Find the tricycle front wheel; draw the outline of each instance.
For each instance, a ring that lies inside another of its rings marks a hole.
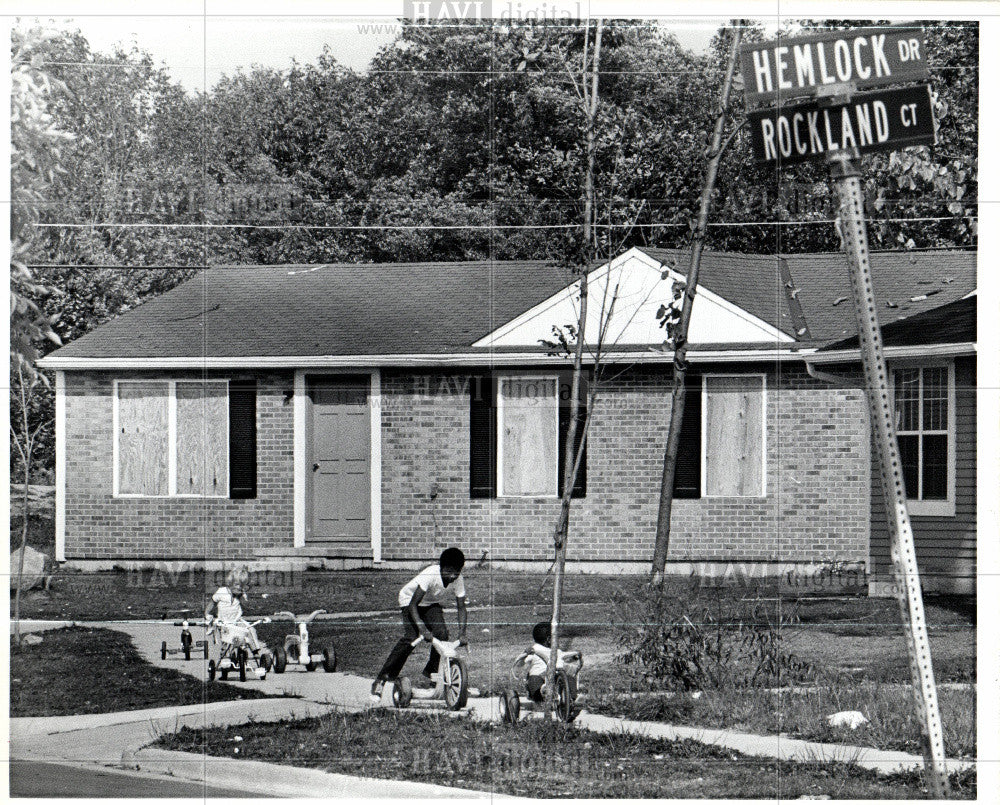
[[[325,672],[330,673],[335,672],[337,667],[337,659],[335,650],[333,646],[329,645],[323,649],[323,659],[322,664]]]
[[[466,706],[468,699],[468,672],[466,662],[460,657],[453,657],[446,660],[449,664],[449,680],[444,689],[444,697],[447,708],[453,710],[459,710]]]
[[[412,699],[412,684],[408,677],[400,677],[393,682],[392,699],[393,703],[396,708],[404,708],[408,707]]]
[[[505,723],[514,724],[518,722],[520,714],[520,699],[516,692],[512,689],[506,689],[499,695],[499,710],[501,721]]]

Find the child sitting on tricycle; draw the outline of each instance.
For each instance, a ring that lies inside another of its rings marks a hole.
[[[525,676],[524,685],[533,710],[544,712],[547,692],[545,684],[548,666],[551,656],[551,625],[547,622],[539,622],[532,628],[533,645],[516,659],[512,666],[511,675],[515,682],[520,682],[521,676]],[[572,722],[578,714],[575,704],[577,697],[578,677],[583,665],[581,652],[558,650],[555,683],[557,702],[557,713],[562,721]],[[501,693],[499,704],[501,719],[509,723],[517,723],[520,713],[520,700],[517,690],[510,688]]]
[[[233,568],[227,575],[225,586],[219,588],[206,608],[205,622],[218,653],[208,664],[208,676],[213,680],[217,671],[224,680],[229,670],[239,670],[241,682],[245,680],[248,664],[258,678],[263,678],[272,665],[273,658],[265,643],[259,640],[254,626],[243,618],[242,603],[247,597],[246,590],[249,584],[249,572],[246,567]],[[256,622],[270,622],[269,617]]]

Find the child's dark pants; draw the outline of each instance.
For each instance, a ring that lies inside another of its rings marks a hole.
[[[378,675],[379,679],[390,681],[398,677],[413,648],[411,644],[421,633],[411,617],[409,607],[401,607],[403,634],[394,647]],[[418,605],[417,610],[419,617],[435,637],[446,642],[449,638],[442,608],[438,603],[424,607]],[[432,646],[429,659],[422,673],[428,676],[438,671],[439,653]]]

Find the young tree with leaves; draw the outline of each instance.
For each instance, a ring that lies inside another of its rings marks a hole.
[[[724,138],[729,115],[730,99],[744,25],[743,21],[738,21],[733,27],[727,63],[711,141],[705,156],[707,161],[697,220],[692,232],[690,261],[684,284],[680,290],[680,310],[675,305],[661,309],[661,320],[668,330],[668,340],[674,352],[673,364],[670,423],[663,464],[655,544],[652,565],[652,581],[657,585],[662,583],[668,551],[675,471],[684,411],[687,341],[690,319],[697,288],[701,258],[704,247],[714,188],[721,160],[729,144],[743,125],[732,126],[729,135]]]

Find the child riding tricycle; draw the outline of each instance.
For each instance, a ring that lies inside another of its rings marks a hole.
[[[536,712],[543,712],[548,709],[548,692],[546,682],[547,669],[551,654],[551,628],[549,623],[542,622],[535,625],[532,634],[534,642],[530,648],[517,657],[511,668],[511,678],[524,692],[529,700],[531,708]],[[565,722],[572,722],[579,713],[576,704],[579,674],[583,666],[583,655],[577,651],[564,652],[560,650],[558,654],[555,680],[556,710],[558,717]],[[499,709],[501,720],[513,724],[519,720],[521,709],[520,695],[516,688],[507,688],[499,696]]]
[[[270,618],[264,618],[253,623],[249,623],[243,619],[241,602],[246,600],[246,588],[249,582],[249,571],[244,567],[231,570],[227,577],[225,586],[219,587],[205,611],[205,622],[208,630],[207,643],[209,648],[208,677],[213,680],[217,672],[223,681],[231,670],[239,671],[240,681],[246,681],[248,667],[257,678],[264,678],[272,666],[274,658],[269,648],[258,637],[254,626],[270,622]]]

